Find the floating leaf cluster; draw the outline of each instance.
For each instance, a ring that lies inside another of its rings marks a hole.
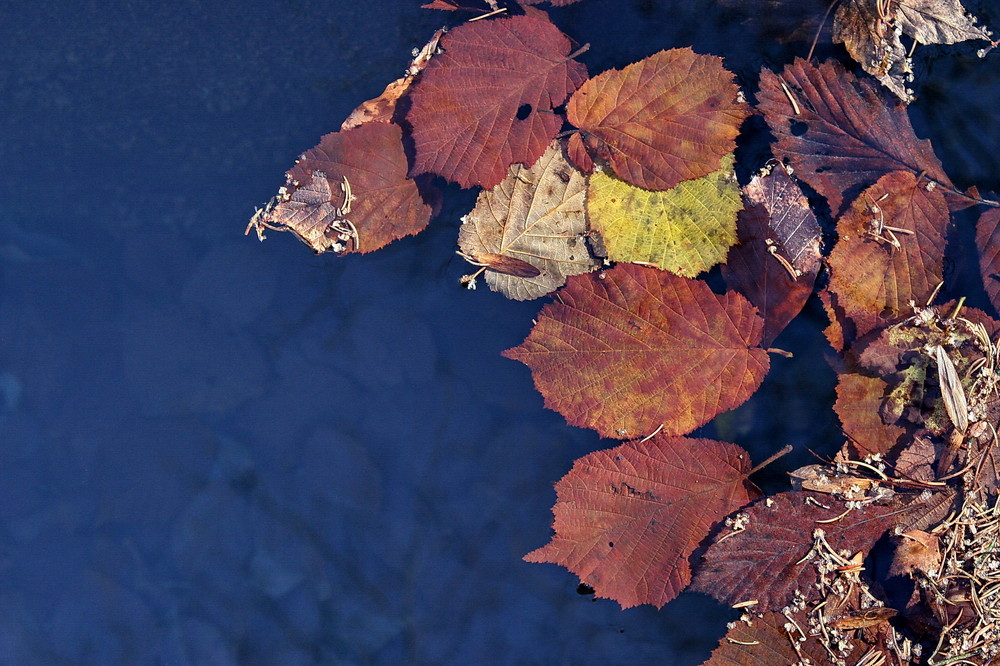
[[[524,342],[502,353],[527,365],[547,408],[618,443],[579,459],[556,485],[554,536],[525,559],[564,565],[597,594],[626,606],[669,603],[688,586],[744,611],[707,663],[715,665],[788,663],[893,664],[989,663],[1000,654],[1000,506],[1000,323],[941,290],[954,212],[974,205],[983,209],[977,235],[981,276],[994,310],[1000,307],[1000,204],[952,184],[928,141],[918,139],[909,121],[905,39],[924,44],[992,39],[956,0],[843,0],[835,13],[834,36],[871,76],[851,73],[839,62],[796,59],[779,71],[761,70],[755,106],[750,106],[721,59],[681,46],[589,78],[577,45],[530,2],[433,0],[428,9],[478,12],[475,19],[434,35],[401,77],[298,158],[277,195],[253,216],[247,231],[289,230],[317,252],[368,253],[425,228],[439,207],[431,176],[483,189],[458,230],[459,254],[475,267],[462,283],[473,289],[481,276],[492,290],[522,301],[553,293]],[[747,400],[766,379],[774,340],[815,294],[831,318],[826,334],[838,356],[837,412],[845,441],[837,455],[794,472],[791,489],[766,498],[751,482],[750,453],[733,444],[688,435]],[[772,160],[744,166],[753,175],[740,185],[735,168],[737,135],[751,113],[761,114],[775,137]],[[724,290],[698,278],[720,265]]]

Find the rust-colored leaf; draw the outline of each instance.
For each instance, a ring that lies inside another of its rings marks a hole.
[[[319,144],[305,153],[288,173],[286,186],[281,189],[275,203],[255,215],[248,230],[255,226],[262,240],[265,228],[291,231],[316,252],[371,252],[397,239],[420,232],[429,222],[431,209],[422,199],[414,181],[407,177],[407,163],[401,140],[402,134],[398,125],[370,121],[350,130],[325,135]]]
[[[1000,312],[1000,208],[989,208],[982,213],[978,222],[976,241],[979,252],[980,271],[986,292],[995,310]]]
[[[567,107],[568,120],[582,131],[583,142],[593,155],[610,164],[618,177],[636,186],[651,190],[669,190],[682,181],[701,177],[720,169],[722,158],[734,150],[739,127],[748,114],[748,106],[738,99],[739,90],[719,57],[697,54],[688,47],[659,52],[620,70],[609,70],[587,81],[573,95]],[[588,164],[580,164],[587,171]]]
[[[490,189],[504,179],[508,166],[515,163],[532,164],[540,157],[561,126],[564,118],[554,112],[586,78],[585,66],[568,58],[572,47],[569,39],[547,20],[535,15],[468,23],[455,28],[441,39],[442,54],[435,56],[411,90],[412,106],[406,117],[412,127],[415,155],[412,173],[436,173],[465,187],[477,185]]]
[[[544,306],[528,338],[520,345],[503,353],[530,366],[535,384],[544,397],[546,406],[561,413],[571,425],[595,428],[603,436],[625,438],[652,432],[662,424],[664,434],[684,435],[724,411],[742,404],[758,387],[770,365],[766,351],[758,347],[763,324],[754,307],[735,291],[718,296],[704,283],[647,267],[624,264],[606,272],[570,277],[557,302]]]
[[[800,311],[811,294],[820,265],[820,227],[801,190],[780,165],[772,165],[771,169],[756,175],[743,190],[747,206],[740,214],[738,226],[739,244],[731,249],[722,270],[728,286],[742,293],[761,313],[766,321],[761,345],[769,345]]]
[[[942,279],[946,232],[950,219],[947,203],[939,190],[908,172],[894,172],[884,176],[860,196],[838,222],[839,240],[829,258],[831,273],[830,290],[837,295],[837,302],[848,316],[855,320],[859,337],[871,330],[858,322],[874,313],[894,317],[912,312],[910,302],[924,303]]]
[[[762,71],[758,105],[778,140],[774,148],[776,155],[791,162],[795,169],[795,174],[827,198],[834,216],[864,188],[873,184],[885,174],[895,171],[924,172],[928,178],[950,188],[951,184],[928,141],[917,139],[903,105],[888,101],[873,81],[860,79],[846,72],[841,64],[831,61],[816,65],[801,59],[797,59],[779,75],[767,70]]]
[[[437,54],[440,40],[446,30],[442,28],[436,31],[428,42],[419,50],[415,54],[404,76],[388,84],[380,96],[364,102],[355,109],[342,124],[341,130],[347,130],[367,122],[394,122],[399,100],[408,92],[415,79],[426,67],[433,56]]]
[[[840,374],[837,389],[837,398],[834,408],[842,424],[843,430],[848,437],[852,448],[860,458],[873,454],[885,455],[895,446],[899,438],[906,432],[901,426],[884,424],[880,416],[880,407],[889,388],[883,379],[852,373]]]
[[[490,288],[518,301],[537,298],[562,286],[568,276],[588,272],[600,265],[589,252],[585,238],[588,229],[585,207],[586,177],[569,164],[559,142],[553,142],[543,156],[529,169],[519,164],[512,166],[506,179],[490,190],[480,193],[474,210],[465,218],[459,234],[459,245],[464,254],[486,267],[486,281]]]
[[[897,500],[884,504],[868,504],[847,512],[845,502],[831,495],[792,490],[755,503],[741,512],[748,517],[743,531],[725,532],[706,551],[704,563],[697,570],[691,589],[706,593],[727,604],[757,600],[756,610],[778,610],[790,603],[796,589],[809,596],[818,578],[816,557],[822,556],[813,547],[816,529],[821,529],[825,540],[835,552],[866,553],[884,533],[921,506],[917,501],[907,507]]]
[[[525,556],[525,561],[558,563],[572,571],[600,597],[614,599],[624,608],[647,603],[660,607],[677,596],[691,580],[689,558],[715,522],[760,495],[745,479],[750,468],[749,454],[737,445],[709,440],[659,435],[647,441],[631,441],[612,449],[594,452],[576,461],[571,471],[556,484],[557,502],[553,509],[555,534],[549,544]]]

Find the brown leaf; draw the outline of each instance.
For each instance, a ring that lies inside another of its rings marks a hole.
[[[558,563],[572,571],[600,597],[614,599],[625,608],[647,603],[660,607],[677,596],[691,580],[689,558],[715,523],[760,494],[745,480],[750,468],[749,454],[737,445],[709,440],[659,435],[647,441],[631,441],[612,449],[598,451],[575,461],[573,469],[556,484],[557,502],[553,508],[555,534],[549,544],[525,556],[525,561]]]
[[[570,277],[557,302],[544,306],[527,340],[503,354],[528,365],[546,406],[561,413],[571,425],[595,428],[602,436],[624,438],[654,431],[662,423],[664,434],[686,434],[721,412],[740,405],[757,389],[769,366],[767,353],[758,347],[763,323],[752,306],[739,293],[714,294],[705,283],[638,265],[624,264],[598,274]]]
[[[826,289],[819,292],[820,301],[828,318],[829,323],[823,332],[831,346],[836,352],[843,352],[853,339],[853,331],[849,333],[845,329],[849,322],[841,309],[837,307],[834,296]]]
[[[779,164],[769,170],[756,175],[744,189],[744,197],[748,205],[739,215],[738,232],[739,244],[730,250],[727,261],[722,268],[727,285],[743,294],[761,313],[766,321],[761,345],[768,346],[800,311],[811,294],[820,265],[820,227],[799,187]]]
[[[342,124],[341,130],[347,130],[367,122],[394,122],[399,99],[408,92],[417,75],[425,69],[431,58],[437,53],[440,40],[446,31],[442,28],[436,31],[431,38],[414,56],[404,76],[388,84],[379,97],[365,101],[354,110]]]
[[[532,164],[540,157],[561,126],[564,118],[554,112],[586,78],[585,66],[568,58],[572,47],[569,39],[547,20],[536,16],[518,16],[463,24],[441,38],[443,53],[432,59],[411,92],[412,106],[406,117],[412,127],[415,155],[413,174],[436,173],[465,187],[477,185],[490,189],[504,179],[508,166],[515,163]]]
[[[920,481],[934,481],[937,477],[935,466],[939,456],[944,449],[943,445],[937,445],[928,437],[916,437],[897,456],[894,467],[896,477]]]
[[[886,576],[912,576],[916,572],[920,572],[928,576],[937,576],[937,571],[941,563],[940,538],[922,530],[911,530],[897,536],[892,537],[891,542],[894,549],[893,556]]]
[[[816,65],[797,58],[780,76],[767,70],[762,71],[758,105],[778,140],[774,148],[776,155],[791,162],[795,169],[795,174],[827,198],[834,216],[864,188],[870,186],[887,173],[903,170],[916,174],[925,172],[926,177],[948,187],[953,187],[928,142],[916,138],[903,105],[890,103],[873,82],[860,79],[846,72],[841,64],[831,61]],[[799,112],[795,110],[789,96],[794,99]]]
[[[924,303],[942,279],[946,231],[951,219],[943,194],[936,188],[928,189],[928,183],[907,172],[894,172],[884,176],[860,196],[838,222],[839,240],[829,258],[831,273],[830,289],[837,297],[837,302],[848,316],[855,320],[859,338],[872,329],[860,322],[876,312],[890,318],[911,312],[910,302]]]
[[[801,635],[794,625],[808,632],[810,616],[804,611],[790,611],[789,615],[794,619],[795,625],[791,623],[788,616],[779,612],[770,612],[757,616],[747,616],[746,620],[731,623],[726,635],[702,666],[746,666],[815,664],[820,665],[830,664],[829,654],[818,638],[810,635]],[[845,639],[848,649],[844,663],[859,664],[867,663],[861,659],[870,648],[858,636]],[[893,662],[872,660],[871,664],[888,664]]]
[[[541,271],[533,265],[525,261],[507,255],[485,252],[471,252],[469,255],[475,264],[484,266],[490,270],[510,276],[525,278],[533,278],[540,275]]]
[[[877,79],[905,103],[913,101],[912,91],[907,89],[906,84],[912,77],[912,66],[898,34],[891,23],[892,14],[880,15],[878,7],[882,0],[844,0],[837,9],[834,22],[834,41],[842,43],[854,60],[861,64],[862,68]]]
[[[560,142],[553,142],[543,156],[529,169],[519,165],[512,166],[506,179],[492,189],[479,194],[475,209],[465,218],[459,234],[459,245],[464,253],[487,265],[486,280],[490,288],[518,301],[537,298],[562,286],[568,276],[593,271],[600,263],[590,255],[585,239],[588,228],[585,207],[586,177],[567,162]],[[502,267],[497,261],[486,262],[479,258],[485,254],[503,257]],[[513,273],[511,259],[519,262],[521,270]]]
[[[792,490],[755,503],[742,511],[749,518],[745,530],[725,533],[706,551],[703,565],[697,569],[691,589],[707,593],[726,605],[755,599],[759,610],[779,610],[790,602],[795,591],[799,590],[808,598],[818,577],[816,564],[808,558],[816,529],[822,529],[826,540],[836,552],[867,552],[884,533],[920,506],[917,502],[905,507],[898,500],[885,504],[870,504],[850,511],[837,520],[847,510],[844,502],[830,495]]]
[[[1000,312],[1000,208],[988,208],[981,215],[977,227],[976,242],[979,252],[979,262],[981,275],[986,292],[995,310]]]
[[[885,455],[894,447],[899,439],[906,431],[901,426],[884,424],[880,416],[880,407],[889,388],[885,381],[879,378],[852,373],[840,374],[837,389],[837,398],[834,408],[842,424],[844,432],[849,438],[851,446],[855,454],[862,457],[873,454]]]
[[[251,223],[259,222],[258,233],[262,235],[262,226],[291,231],[318,253],[329,250],[367,253],[380,248],[392,241],[422,231],[429,221],[431,210],[423,201],[413,180],[407,177],[407,164],[401,140],[402,134],[398,125],[376,122],[370,122],[349,130],[325,135],[319,145],[304,153],[287,175],[288,185],[280,192],[277,204],[260,212]],[[352,192],[352,201],[346,201],[346,187]]]
[[[620,179],[649,190],[668,190],[684,180],[698,178],[720,169],[722,158],[733,151],[740,125],[748,114],[748,106],[737,98],[739,90],[719,57],[697,54],[688,47],[660,52],[619,70],[606,71],[584,83],[572,96],[567,108],[568,120],[582,131],[583,142],[593,155],[608,163]]]

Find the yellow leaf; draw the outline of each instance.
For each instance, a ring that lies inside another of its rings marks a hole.
[[[654,192],[635,187],[602,172],[596,173],[590,178],[587,206],[591,227],[601,234],[610,259],[615,261],[646,263],[688,277],[693,277],[726,259],[728,248],[737,241],[736,228],[737,214],[742,207],[740,192],[733,170],[733,155],[727,155],[722,162],[722,168],[701,178],[681,182],[671,190]]]

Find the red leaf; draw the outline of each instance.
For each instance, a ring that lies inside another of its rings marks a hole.
[[[853,448],[861,457],[871,454],[887,454],[895,445],[900,436],[905,433],[905,429],[896,425],[886,425],[880,417],[880,410],[883,399],[889,387],[881,378],[851,373],[840,374],[837,389],[837,400],[834,407]]]
[[[837,304],[855,321],[859,338],[874,328],[873,323],[862,322],[876,313],[891,318],[911,311],[910,302],[923,303],[942,279],[946,230],[951,220],[947,204],[938,187],[928,190],[927,183],[906,172],[893,172],[884,176],[857,199],[837,223],[839,240],[829,258],[831,273],[830,289],[837,297]]]
[[[761,345],[769,345],[800,311],[811,294],[820,265],[820,227],[799,187],[779,164],[763,177],[758,173],[744,189],[744,197],[749,205],[740,213],[738,229],[739,244],[730,250],[727,261],[722,268],[727,285],[742,293],[763,315],[765,323]],[[794,278],[792,272],[800,273]]]
[[[554,112],[587,77],[583,64],[570,60],[571,42],[552,23],[537,16],[517,16],[503,19],[463,24],[450,32],[440,41],[444,52],[433,59],[411,91],[412,106],[408,114],[416,154],[412,174],[436,173],[465,187],[477,185],[490,189],[501,181],[512,163],[534,164],[562,126],[563,118]]]
[[[692,589],[710,595],[726,605],[757,599],[755,610],[779,610],[790,602],[796,589],[808,598],[818,578],[816,564],[807,557],[814,541],[814,531],[821,527],[828,543],[837,552],[866,553],[886,531],[916,511],[921,505],[902,506],[897,502],[884,505],[870,504],[853,510],[834,522],[818,523],[836,518],[846,511],[844,502],[830,495],[792,490],[755,503],[741,512],[748,517],[746,530],[726,533],[707,549],[703,565],[697,569]]]
[[[691,580],[689,557],[717,521],[759,495],[746,480],[749,469],[749,454],[737,445],[716,441],[659,435],[648,441],[633,441],[577,459],[571,471],[556,484],[558,499],[553,509],[555,535],[549,544],[525,556],[528,562],[549,562],[565,566],[602,597],[616,600],[625,608],[647,603],[660,607],[677,596]]]
[[[778,140],[774,148],[776,155],[790,161],[799,177],[828,199],[834,216],[861,190],[891,171],[925,172],[927,177],[950,188],[951,183],[927,140],[917,140],[903,105],[889,101],[874,82],[848,74],[838,62],[830,61],[817,65],[801,59],[797,59],[779,75],[762,69],[758,105]],[[800,112],[796,113],[789,96],[795,99]]]
[[[737,292],[715,295],[705,283],[638,265],[622,264],[606,272],[570,277],[557,302],[544,306],[527,340],[503,354],[529,366],[546,406],[561,413],[571,425],[595,428],[603,436],[623,438],[651,432],[662,424],[664,434],[686,434],[718,414],[741,404],[758,388],[769,366],[768,354],[758,347],[763,323],[752,306]]]
[[[983,212],[978,222],[976,240],[979,251],[980,268],[983,282],[986,292],[995,310],[1000,312],[1000,208],[990,208]]]
[[[397,125],[370,121],[352,129],[325,135],[319,144],[305,153],[287,175],[288,182],[275,206],[264,211],[253,219],[261,225],[291,231],[317,252],[343,247],[346,251],[366,253],[381,248],[393,240],[422,231],[430,220],[431,208],[423,202],[414,180],[407,178],[407,163],[401,140],[402,132]],[[345,199],[345,178],[353,196],[348,211]]]
[[[681,181],[700,177],[719,169],[722,157],[733,151],[740,125],[749,113],[746,104],[737,99],[739,89],[719,57],[697,54],[688,47],[660,52],[619,70],[606,71],[583,84],[573,95],[567,107],[568,120],[581,130],[584,143],[594,155],[609,163],[619,178],[639,187],[651,190],[670,190]]]

